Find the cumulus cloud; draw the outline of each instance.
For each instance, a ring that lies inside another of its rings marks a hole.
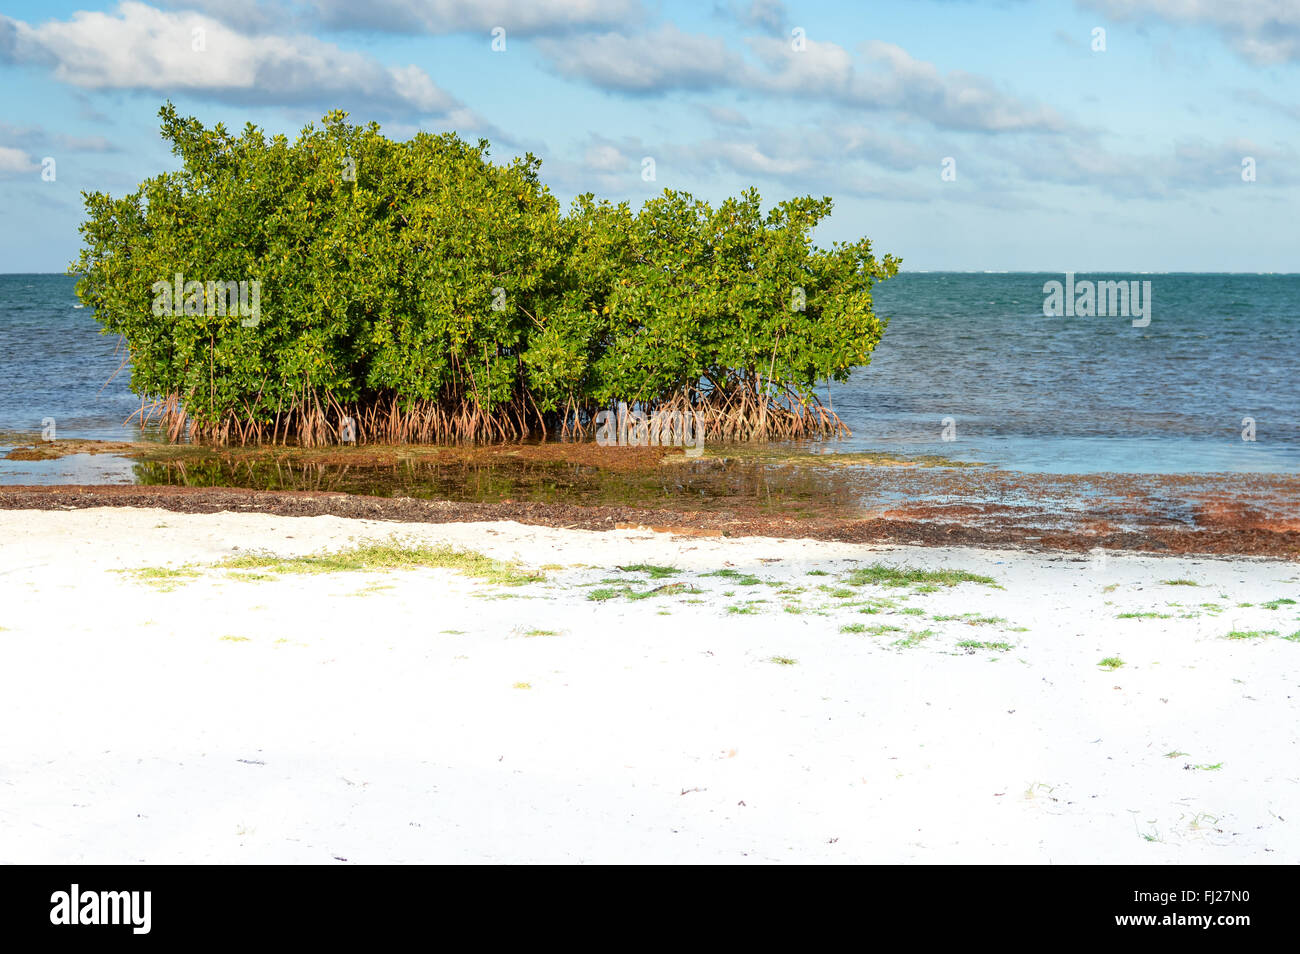
[[[697,190],[702,182],[736,179],[784,194],[824,194],[914,203],[951,201],[1005,210],[1040,208],[1041,185],[1065,186],[1121,199],[1163,200],[1247,187],[1240,176],[1244,156],[1256,159],[1260,187],[1290,185],[1300,181],[1300,159],[1292,149],[1239,139],[1182,139],[1161,150],[1144,153],[1112,153],[1080,132],[1053,138],[1053,148],[1024,149],[1010,143],[987,143],[963,165],[966,181],[979,183],[978,188],[955,191],[939,186],[940,157],[962,149],[943,148],[912,130],[907,138],[863,123],[847,123],[829,117],[800,127],[770,125],[720,134],[694,141],[650,143],[635,139],[617,141],[592,136],[576,162],[548,161],[549,176],[577,192],[595,187],[612,196],[643,196],[665,186]],[[658,166],[658,182],[646,184],[639,177],[642,156],[653,156]]]
[[[114,13],[78,12],[68,21],[48,21],[36,26],[0,16],[0,61],[48,67],[56,79],[85,90],[137,90],[172,94],[183,92],[229,102],[260,104],[321,104],[376,109],[393,113],[446,114],[459,107],[455,99],[438,87],[424,71],[414,66],[388,67],[369,57],[308,36],[247,35],[201,13],[163,11],[138,2],[123,2]]]
[[[919,181],[890,174],[934,161],[937,176],[936,150],[918,148],[861,127],[826,121],[807,127],[766,126],[690,141],[652,143],[632,136],[616,140],[593,134],[577,149],[578,161],[558,157],[546,159],[546,179],[562,191],[582,192],[593,189],[602,195],[639,201],[665,188],[683,188],[699,194],[705,183],[726,180],[759,185],[774,200],[792,194],[825,194],[916,202],[933,201],[938,190]],[[642,179],[642,158],[653,157],[657,167],[657,179],[649,182]]]
[[[14,126],[0,123],[0,144],[20,147],[30,150],[41,149],[48,150],[52,148],[67,151],[89,153],[113,153],[121,150],[103,136],[71,136],[61,133],[51,133],[39,126]]]
[[[586,168],[599,173],[618,173],[623,172],[630,168],[633,162],[632,158],[612,142],[597,138],[592,141],[584,151],[583,162]]]
[[[916,59],[898,45],[875,41],[863,45],[863,62],[835,43],[808,39],[802,52],[783,40],[758,38],[749,43],[767,68],[749,72],[749,83],[754,88],[797,96],[833,101],[846,106],[898,110],[924,119],[937,127],[956,130],[1058,132],[1065,128],[1066,122],[1051,108],[1026,101],[1004,92],[982,77],[958,69],[944,74],[932,63]]]
[[[1059,132],[1067,125],[1051,108],[1019,99],[977,75],[961,71],[942,73],[934,64],[916,59],[896,45],[877,42],[866,44],[860,57],[836,43],[808,38],[797,50],[788,38],[752,37],[747,40],[751,58],[729,48],[720,37],[685,32],[668,23],[645,33],[610,32],[573,41],[547,40],[538,46],[557,73],[611,91],[653,96],[675,90],[707,91],[725,88],[836,104],[855,108],[900,110],[946,129],[999,132],[1004,131]]]
[[[872,167],[875,159],[861,152],[856,152],[844,130],[826,126],[816,129],[799,131],[769,128],[745,139],[712,138],[675,149],[669,156],[678,165],[689,164],[700,171],[733,175],[744,181],[774,184],[787,194],[809,194],[919,202],[933,201],[937,191],[913,180],[881,173]]]
[[[804,152],[796,153],[769,151],[754,141],[730,141],[714,139],[697,144],[692,151],[696,158],[719,163],[731,170],[746,175],[783,179],[794,175],[808,180],[817,163],[816,159]]]
[[[157,0],[159,6],[170,9],[200,12],[243,31],[260,30],[281,30],[298,22],[301,18],[290,0]]]
[[[863,124],[838,122],[828,125],[826,134],[831,138],[839,152],[847,158],[867,160],[880,166],[900,171],[908,171],[930,164],[936,164],[942,150],[899,136],[886,133],[876,127]]]
[[[683,152],[719,171],[775,181],[796,192],[842,191],[857,195],[911,197],[914,184],[884,177],[880,171],[909,172],[933,163],[937,177],[939,150],[863,124],[828,118],[817,123],[798,127],[764,126],[742,136],[718,136],[684,148]]]
[[[587,29],[626,26],[643,18],[645,13],[639,0],[372,0],[364,4],[352,0],[313,0],[309,5],[313,17],[327,28],[369,30],[385,32],[445,34],[467,32],[487,32],[496,27],[503,27],[509,36],[547,35]]]
[[[538,48],[556,72],[566,77],[585,80],[603,89],[628,93],[657,94],[676,89],[707,90],[728,84],[730,77],[744,68],[743,58],[728,49],[722,39],[706,35],[685,33],[673,24],[665,24],[650,32],[631,34],[613,32],[573,39],[547,39],[538,41]]]
[[[121,152],[120,148],[102,136],[70,136],[58,133],[54,138],[54,142],[57,147],[76,152],[107,153]]]
[[[0,145],[0,176],[7,177],[33,172],[39,168],[39,164],[34,161],[26,152],[18,148]]]
[[[1255,159],[1259,186],[1291,185],[1300,180],[1293,170],[1300,166],[1300,157],[1289,147],[1271,147],[1246,139],[1211,140],[1184,138],[1172,144],[1166,151],[1147,154],[1120,154],[1080,143],[1052,151],[1001,151],[1004,164],[1018,169],[1022,180],[1091,188],[1116,197],[1156,200],[1230,188],[1247,188],[1241,177],[1243,158]]]
[[[715,8],[716,13],[743,26],[757,27],[772,32],[780,32],[790,19],[782,0],[751,0],[744,2],[733,1],[726,4],[717,4]]]
[[[1233,50],[1246,60],[1261,65],[1300,61],[1300,4],[1293,0],[1164,0],[1079,0],[1080,4],[1118,20],[1158,19],[1170,23],[1208,26],[1219,32]]]

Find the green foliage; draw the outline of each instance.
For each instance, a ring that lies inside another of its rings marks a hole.
[[[566,215],[539,177],[540,161],[529,155],[499,166],[489,160],[486,140],[471,145],[451,133],[391,141],[375,125],[353,126],[336,110],[291,142],[248,125],[239,135],[180,116],[169,103],[160,110],[162,132],[182,166],[151,178],[126,197],[87,193],[82,252],[69,271],[80,276],[78,294],[107,332],[123,335],[130,353],[133,390],[171,433],[225,441],[297,439],[307,444],[337,441],[342,418],[353,417],[358,441],[507,438],[542,431],[588,428],[595,412],[618,402],[703,411],[709,436],[757,437],[802,431],[833,432],[844,428],[816,399],[815,386],[867,363],[886,326],[872,311],[871,285],[896,273],[897,258],[875,259],[867,239],[822,250],[811,243],[811,231],[832,211],[830,198],[791,198],[765,214],[753,189],[714,208],[684,193],[667,191],[636,212],[583,194]],[[211,282],[260,282],[260,315],[255,323],[217,307]],[[161,287],[173,287],[175,275],[202,284],[183,310],[155,314]]]
[[[248,581],[271,580],[286,574],[320,574],[350,572],[368,572],[430,568],[450,569],[493,584],[519,586],[544,580],[544,574],[523,569],[511,562],[494,559],[474,551],[458,549],[450,546],[411,545],[395,540],[366,543],[347,548],[297,556],[280,556],[273,553],[248,553],[228,558],[212,566],[230,571],[233,578]],[[141,582],[166,589],[199,576],[199,568],[192,564],[179,567],[146,567],[115,571]]]
[[[882,564],[873,564],[868,566],[854,569],[844,577],[844,582],[852,586],[875,585],[899,587],[915,584],[931,584],[951,587],[967,581],[996,587],[996,581],[991,577],[959,570],[924,570],[907,567],[898,568]]]
[[[624,572],[646,573],[652,579],[663,579],[678,575],[680,572],[676,567],[645,564],[626,565],[617,568]]]
[[[1010,643],[1003,641],[992,641],[962,640],[957,643],[958,647],[972,652],[981,649],[1005,652],[1014,648]]]

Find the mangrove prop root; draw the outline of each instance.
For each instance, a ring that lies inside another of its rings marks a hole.
[[[223,445],[290,444],[311,447],[343,443],[346,428],[358,444],[447,443],[495,443],[556,436],[568,440],[587,440],[597,436],[596,414],[607,409],[570,399],[557,411],[544,414],[526,394],[488,409],[471,397],[405,402],[390,394],[357,404],[338,400],[333,394],[304,393],[269,417],[257,418],[246,405],[212,422],[189,417],[180,394],[143,404],[130,418],[142,424],[158,424],[173,443],[182,440]],[[629,402],[629,406],[648,415],[667,415],[686,422],[689,436],[695,436],[697,423],[705,442],[745,442],[850,436],[850,431],[839,416],[815,399],[785,391],[767,392],[746,381],[730,387],[683,391],[666,401],[644,404]]]

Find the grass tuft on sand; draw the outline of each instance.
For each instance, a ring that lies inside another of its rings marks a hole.
[[[891,645],[896,648],[905,649],[917,646],[934,635],[933,631],[929,629],[912,632],[900,639],[894,641]]]
[[[544,580],[543,574],[522,569],[517,564],[488,557],[478,552],[447,546],[412,545],[389,541],[363,544],[354,547],[299,556],[281,556],[270,552],[242,554],[213,564],[214,568],[230,571],[231,578],[250,581],[271,579],[278,575],[384,571],[428,568],[451,569],[468,576],[498,585],[517,586]],[[193,564],[177,568],[149,567],[119,571],[137,580],[167,589],[182,581],[199,577],[201,568]]]
[[[674,576],[681,575],[681,571],[675,567],[649,564],[635,564],[624,566],[618,566],[617,569],[624,572],[637,573],[644,573],[652,579],[662,579]]]
[[[734,585],[747,586],[757,586],[763,582],[759,577],[733,569],[726,568],[698,574],[702,577],[716,577],[731,581]]]
[[[983,626],[1003,624],[1008,621],[1002,617],[980,615],[976,613],[967,612],[959,614],[935,615],[931,617],[935,622],[956,621],[971,626]]]
[[[161,592],[171,592],[181,584],[200,576],[198,569],[188,566],[179,567],[149,567],[120,569],[112,571],[127,577],[137,582],[151,587]]]
[[[951,587],[967,582],[998,586],[993,577],[956,570],[927,570],[908,567],[892,567],[881,563],[851,570],[842,580],[850,586],[879,585],[893,587],[900,587],[918,584],[932,584]]]
[[[979,650],[987,650],[1005,652],[1012,650],[1014,648],[1012,644],[1004,641],[994,641],[962,640],[957,643],[958,648],[973,652]]]
[[[498,584],[513,586],[542,581],[545,577],[539,572],[521,570],[516,564],[491,558],[477,552],[446,546],[411,545],[389,542],[363,544],[352,548],[293,557],[282,557],[271,553],[249,554],[228,558],[217,565],[228,570],[259,570],[279,574],[309,574],[431,568],[453,569],[465,575]]]

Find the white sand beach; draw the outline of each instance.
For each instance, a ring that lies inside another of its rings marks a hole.
[[[187,515],[143,508],[0,512],[0,860],[7,863],[808,862],[1300,863],[1300,640],[1300,565],[1289,562],[864,546],[795,540],[683,537],[638,530],[591,532],[500,523],[423,525],[247,514]],[[447,569],[236,576],[211,564],[252,550],[301,555],[395,537],[413,543],[451,544],[546,571],[544,581],[509,587]],[[997,584],[850,586],[845,574],[873,565],[969,571]],[[151,580],[117,570],[186,565],[197,575]],[[674,573],[617,570],[637,564],[672,566]]]

